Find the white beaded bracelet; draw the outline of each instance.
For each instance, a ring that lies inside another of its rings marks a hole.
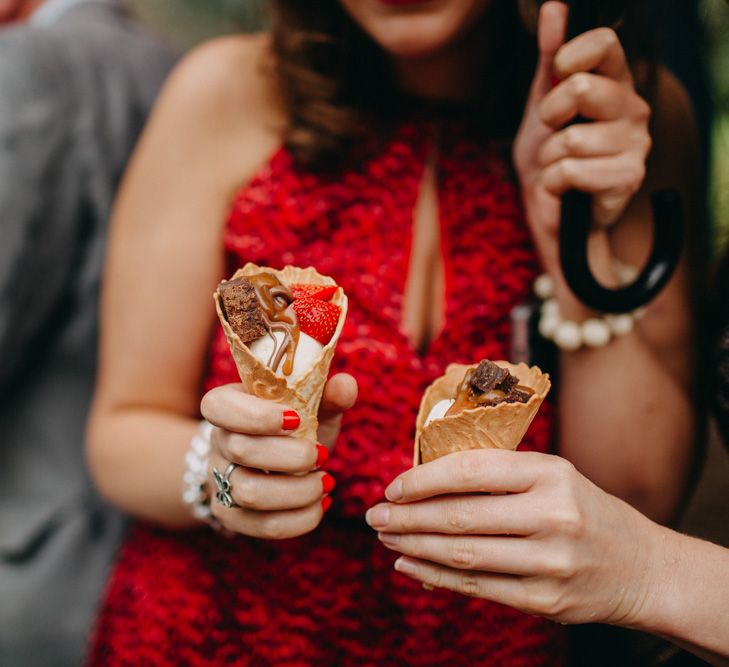
[[[542,273],[534,282],[534,292],[543,302],[541,308],[538,329],[542,337],[553,342],[562,350],[575,351],[584,346],[598,348],[607,345],[614,337],[626,335],[632,331],[636,320],[642,316],[643,310],[637,310],[631,313],[613,315],[609,314],[600,318],[592,317],[580,323],[564,319],[554,295],[554,286],[551,276]],[[633,279],[636,270],[622,265],[616,265],[616,271],[621,282],[626,283]]]
[[[211,512],[210,503],[210,496],[207,491],[208,465],[211,447],[211,435],[213,426],[204,419],[200,424],[197,432],[190,441],[189,448],[185,456],[185,470],[183,478],[182,501],[189,506],[193,516],[212,525],[217,523]]]

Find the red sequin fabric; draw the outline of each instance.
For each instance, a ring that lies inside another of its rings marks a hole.
[[[364,511],[382,499],[386,484],[412,464],[414,422],[422,392],[451,363],[508,358],[511,309],[528,297],[538,266],[504,147],[477,145],[451,126],[439,130],[438,188],[441,235],[446,272],[446,326],[423,354],[416,352],[400,329],[415,207],[427,158],[433,147],[432,123],[403,125],[379,155],[332,179],[298,169],[285,149],[281,149],[235,199],[224,237],[230,273],[247,261],[274,267],[311,265],[336,279],[349,297],[349,314],[331,370],[353,373],[360,385],[359,403],[346,414],[341,435],[327,468],[337,480],[332,507],[317,530],[301,538],[279,542],[224,537],[206,529],[175,533],[141,523],[133,530],[115,567],[92,646],[90,665],[203,665],[429,666],[488,665],[503,667],[555,666],[565,664],[565,632],[560,626],[489,602],[442,591],[429,591],[392,569],[396,555],[384,548],[364,522]],[[239,380],[223,334],[215,332],[206,388]],[[545,452],[550,449],[552,410],[544,404],[521,447]]]

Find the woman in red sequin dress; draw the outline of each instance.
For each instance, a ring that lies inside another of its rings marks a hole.
[[[636,263],[647,240],[645,195],[625,211],[629,198],[640,186],[649,143],[647,106],[635,91],[631,71],[612,30],[595,31],[563,47],[565,10],[557,1],[544,5],[540,25],[540,63],[514,3],[496,0],[331,0],[311,4],[278,0],[271,37],[229,37],[198,48],[172,75],[134,159],[115,211],[105,290],[101,374],[89,434],[89,460],[96,482],[108,498],[140,519],[120,555],[98,623],[90,660],[93,665],[562,665],[567,654],[563,627],[527,612],[559,617],[540,597],[502,607],[498,591],[475,590],[466,559],[443,571],[465,573],[456,589],[492,600],[429,589],[392,568],[396,558],[367,527],[364,515],[411,462],[414,419],[423,389],[451,363],[509,356],[511,309],[529,299],[533,281],[542,269],[553,275],[562,312],[575,320],[590,317],[561,283],[554,236],[560,192],[577,185],[593,193],[602,230],[595,235],[600,271],[611,267],[604,228],[613,225],[617,256]],[[559,451],[606,488],[659,517],[670,516],[680,494],[690,445],[691,411],[685,391],[691,363],[682,347],[689,321],[685,274],[680,274],[635,332],[602,349],[562,354],[559,405],[543,406],[521,448],[543,453]],[[243,394],[222,332],[216,328],[210,295],[218,281],[247,261],[269,266],[310,265],[335,278],[349,296],[350,310],[322,403],[319,444],[291,437],[297,416],[285,407]],[[214,425],[210,464],[222,469],[231,461],[234,509],[211,505],[232,538],[195,522],[180,496],[185,454],[201,414]],[[448,495],[412,505],[432,509],[433,534],[478,533],[490,496],[463,495],[456,474]],[[640,392],[630,403],[615,398],[642,382],[662,386],[669,411],[659,416]],[[680,157],[656,160],[648,180],[671,179],[687,165]],[[673,80],[659,73],[655,95],[668,102],[685,99]],[[577,112],[598,122],[567,132],[558,129]],[[640,449],[622,446],[637,423],[645,429]],[[691,120],[679,114],[656,124],[663,134]],[[581,390],[599,372],[603,396]],[[565,512],[547,505],[551,526]],[[462,466],[460,454],[433,466]],[[559,440],[553,441],[554,418],[560,417]],[[521,583],[517,571],[500,579]],[[689,133],[674,133],[674,147]]]

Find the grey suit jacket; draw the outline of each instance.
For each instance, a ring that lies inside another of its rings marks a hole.
[[[173,54],[132,24],[115,0],[98,0],[75,5],[49,27],[23,26],[0,30],[0,666],[73,665],[81,662],[95,609],[123,529],[123,518],[102,503],[93,490],[84,466],[83,435],[95,371],[99,284],[109,212],[118,180],[161,82],[173,63]]]

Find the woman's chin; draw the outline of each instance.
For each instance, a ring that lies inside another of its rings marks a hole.
[[[370,31],[370,36],[378,43],[380,47],[390,55],[396,58],[416,59],[429,57],[449,48],[457,38],[458,31],[456,26],[452,31],[443,25],[432,25],[434,21],[414,21],[410,19],[411,23],[406,27],[397,25],[398,21],[392,21],[393,25]],[[422,30],[418,30],[414,23],[423,23]]]
[[[413,58],[427,57],[452,47],[486,9],[493,0],[430,0],[426,2],[399,4],[394,0],[340,0],[344,8],[354,20],[381,48],[394,57]]]

